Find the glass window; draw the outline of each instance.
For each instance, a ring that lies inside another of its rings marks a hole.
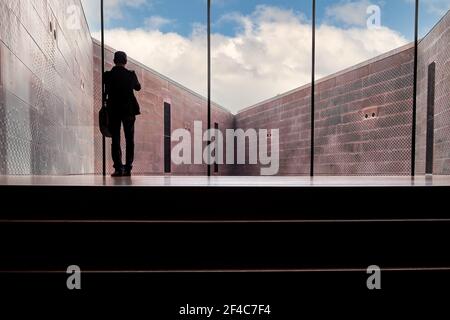
[[[135,126],[135,149],[133,172],[137,174],[156,175],[166,174],[187,175],[204,175],[208,172],[206,164],[194,160],[194,148],[195,122],[206,122],[207,110],[207,8],[205,0],[184,1],[180,0],[154,1],[141,0],[128,2],[124,1],[105,1],[105,32],[106,54],[106,70],[113,68],[113,55],[116,50],[125,51],[129,57],[127,68],[135,71],[143,89],[136,93],[141,113],[137,118]],[[178,153],[179,157],[174,159],[171,152],[181,142],[188,142],[184,135],[172,135],[177,130],[181,130],[190,135],[189,142],[183,150]],[[101,167],[101,136],[98,134],[96,143],[97,159],[97,173]],[[113,164],[111,159],[108,140],[107,150],[108,170],[112,170]],[[125,140],[122,133],[122,162],[126,162]],[[100,29],[93,29],[93,38],[100,40]],[[98,63],[100,42],[96,41],[95,45]],[[166,111],[170,104],[170,112]]]
[[[245,133],[246,145],[241,138],[236,139],[235,149],[227,138],[225,163],[235,161],[234,171],[225,172],[226,167],[233,168],[229,165],[219,167],[219,174],[252,175],[300,175],[309,173],[310,135],[310,88],[306,88],[311,81],[312,25],[311,20],[312,2],[280,0],[260,1],[254,0],[244,1],[231,0],[213,2],[212,35],[212,99],[215,104],[212,120],[219,122],[221,130],[228,128],[245,131],[235,131],[236,136]],[[235,114],[234,124],[229,113]]]
[[[390,1],[353,1],[317,0],[316,61],[315,140],[315,174],[320,175],[409,175],[411,159],[414,46],[412,42],[414,35],[414,3],[402,0]]]

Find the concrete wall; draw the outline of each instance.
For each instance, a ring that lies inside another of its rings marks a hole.
[[[93,131],[92,123],[93,85],[92,70],[93,66],[92,43],[87,25],[84,19],[75,27],[66,23],[67,8],[74,5],[81,9],[80,0],[1,0],[0,5],[0,166],[0,174],[81,174],[94,172],[93,160],[94,150],[92,139]]]
[[[193,136],[194,121],[202,121],[204,130],[207,125],[207,103],[206,99],[173,81],[135,61],[130,58],[128,68],[135,71],[142,85],[142,90],[137,95],[141,108],[142,115],[137,118],[136,127],[136,154],[134,172],[138,174],[152,174],[157,175],[164,174],[164,102],[170,103],[172,112],[172,131],[176,129],[186,129],[191,131]],[[97,174],[102,171],[102,138],[98,128],[98,112],[101,106],[101,47],[95,40],[94,45],[94,62],[95,106],[94,110],[95,118],[95,166]],[[213,123],[217,122],[221,131],[234,127],[234,118],[232,114],[217,105],[213,105],[212,112]],[[172,174],[179,175],[205,175],[207,171],[207,165],[172,165]],[[106,48],[106,71],[112,68],[113,48]],[[111,140],[107,138],[107,166],[108,172],[112,172],[112,163],[110,153],[110,146]],[[224,175],[231,174],[233,167],[220,165],[218,174]]]
[[[320,80],[316,83],[315,124],[315,174],[322,175],[405,175],[410,173],[410,158],[412,107],[413,53],[412,45],[404,47]],[[309,174],[310,166],[310,122],[311,86],[307,85],[270,100],[249,108],[237,114],[236,119],[237,128],[280,128],[280,175],[302,175]],[[258,174],[259,170],[258,166],[237,166],[235,173],[239,175]]]
[[[419,44],[418,75],[417,133],[416,156],[416,169],[419,174],[425,174],[426,156],[427,109],[428,85],[428,67],[432,62],[436,62],[435,89],[434,130],[434,150],[433,173],[439,175],[446,175],[450,174],[450,12],[444,17]]]

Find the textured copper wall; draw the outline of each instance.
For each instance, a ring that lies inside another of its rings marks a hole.
[[[280,162],[279,175],[305,175],[310,173],[310,132],[311,128],[310,124],[311,114],[311,87],[308,85],[297,90],[254,106],[240,112],[236,116],[236,127],[242,129],[246,130],[250,128],[258,129],[279,129],[280,141],[279,145],[280,155]],[[240,175],[260,175],[260,165],[236,165],[235,170],[235,174]],[[246,150],[248,155],[248,145]]]
[[[136,71],[142,85],[142,91],[136,94],[141,106],[142,115],[137,118],[136,129],[136,154],[134,172],[138,174],[150,174],[157,175],[164,174],[164,120],[163,116],[164,102],[170,103],[172,111],[172,130],[183,128],[189,130],[193,133],[194,121],[202,121],[205,130],[207,125],[207,104],[206,99],[184,87],[135,61],[130,58],[128,68]],[[97,115],[101,104],[101,48],[98,42],[94,42],[94,62],[95,106],[94,110],[95,118],[95,163],[96,173],[102,173],[102,138],[99,132]],[[225,129],[234,127],[234,118],[232,114],[215,104],[212,109],[212,121],[219,123],[219,128],[223,133]],[[172,174],[179,175],[207,175],[207,165],[172,165]],[[106,48],[106,71],[112,68],[113,48]],[[110,139],[107,139],[107,166],[108,172],[112,172],[112,165],[110,153]],[[219,174],[223,175],[230,174],[233,168],[222,164],[219,168]]]
[[[436,70],[434,122],[434,150],[433,173],[439,175],[446,175],[450,174],[450,13],[447,13],[444,17],[419,44],[418,75],[417,133],[416,166],[417,173],[421,174],[425,173],[427,119],[428,74],[428,67],[432,62],[436,62]]]
[[[91,38],[86,22],[82,18],[77,26],[66,23],[69,5],[81,8],[80,0],[1,0],[0,5],[0,20],[1,92],[0,125],[1,129],[0,142],[0,174],[74,174],[93,173],[93,124],[92,112],[93,90],[92,67],[93,63]]]

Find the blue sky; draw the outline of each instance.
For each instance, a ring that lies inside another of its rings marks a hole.
[[[233,112],[308,83],[311,78],[311,2],[306,0],[213,0],[212,15],[212,99]],[[131,57],[201,94],[206,95],[206,0],[105,0],[106,28],[106,43],[119,50],[127,51]],[[414,0],[317,0],[317,22],[316,75],[317,79],[339,71],[411,42],[414,34]],[[450,7],[450,0],[421,0],[420,34],[424,35],[443,15]],[[97,0],[82,0],[94,37],[99,37],[98,29],[99,11]],[[367,28],[367,7],[378,5],[381,15],[381,28]]]
[[[191,32],[193,24],[206,24],[206,0],[134,0],[132,5],[124,5],[120,8],[122,15],[119,19],[111,12],[106,12],[107,17],[109,13],[114,17],[107,20],[106,28],[124,28],[131,29],[145,26],[148,18],[154,16],[162,17],[171,22],[161,26],[161,30],[176,32],[183,35],[187,35]],[[215,0],[213,4],[212,17],[214,30],[229,35],[235,31],[235,27],[226,23],[217,23],[223,15],[236,12],[246,15],[251,14],[258,5],[265,5],[276,6],[284,9],[293,10],[298,13],[304,15],[306,19],[311,20],[311,6],[310,1],[302,0]],[[382,24],[401,33],[410,40],[413,36],[414,18],[414,4],[412,0],[373,0],[368,2],[381,6]],[[450,0],[422,0],[420,20],[421,34],[426,33],[440,18],[442,10],[450,9]],[[327,14],[327,8],[344,3],[353,2],[359,2],[350,0],[317,0],[317,18],[319,24],[324,22],[343,27],[350,27],[341,21],[330,20]],[[121,0],[111,0],[116,3]],[[83,0],[87,2],[96,0]]]

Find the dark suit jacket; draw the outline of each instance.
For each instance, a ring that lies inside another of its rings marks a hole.
[[[108,108],[113,114],[123,116],[134,116],[140,114],[140,107],[134,94],[134,90],[139,91],[141,90],[141,86],[135,72],[128,70],[124,67],[118,66],[114,66],[111,71],[105,72],[105,90],[107,105]]]

